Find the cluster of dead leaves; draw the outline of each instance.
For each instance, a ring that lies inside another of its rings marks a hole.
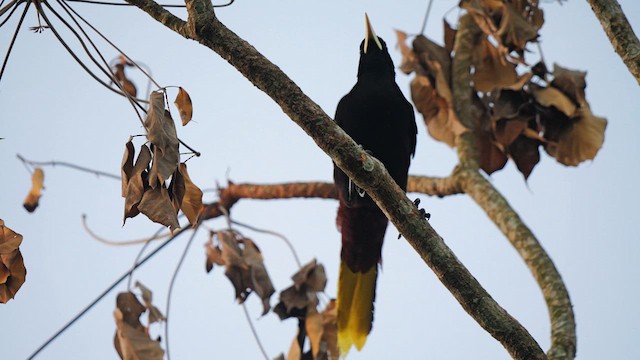
[[[292,276],[293,285],[280,292],[280,301],[272,310],[282,319],[297,318],[299,322],[299,332],[293,341],[286,359],[291,360],[313,359],[338,359],[336,312],[335,300],[331,300],[322,312],[318,312],[319,301],[316,293],[324,291],[327,280],[323,266],[314,259],[303,267]],[[225,274],[234,287],[236,300],[243,304],[253,292],[260,297],[263,305],[262,315],[266,315],[271,309],[270,300],[275,291],[265,266],[261,252],[254,242],[235,231],[228,230],[212,232],[209,241],[205,244],[206,254],[206,271],[210,272],[215,266],[225,266]],[[306,338],[309,339],[310,349],[303,353]],[[278,358],[285,359],[283,354]]]
[[[253,291],[259,296],[263,303],[263,315],[267,314],[271,308],[270,303],[270,297],[276,292],[265,267],[262,255],[256,244],[251,240],[234,231],[220,231],[211,233],[211,237],[206,245],[206,269],[208,273],[214,265],[225,266],[225,274],[231,282],[235,290],[235,297],[239,303],[243,303]]]
[[[593,159],[603,143],[606,120],[593,115],[584,95],[586,73],[567,69],[555,65],[553,73],[548,73],[544,63],[539,63],[520,75],[516,69],[519,64],[527,66],[524,57],[527,44],[538,39],[538,31],[544,22],[542,10],[538,8],[536,1],[518,0],[507,2],[499,0],[463,0],[460,5],[472,17],[473,21],[481,30],[481,34],[468,55],[472,62],[473,105],[471,110],[480,166],[488,175],[503,168],[510,157],[526,179],[540,159],[539,146],[565,166],[576,166],[583,161]],[[454,30],[445,20],[444,47],[421,35],[417,36],[410,47],[406,44],[407,34],[397,30],[398,43],[403,56],[401,70],[407,74],[416,73],[411,85],[412,100],[424,119],[431,137],[455,147],[456,138],[466,130],[455,113],[451,82],[462,75],[454,73],[452,59],[457,31],[469,29]],[[458,57],[465,49],[456,49]]]
[[[149,326],[156,322],[164,321],[165,318],[157,307],[152,304],[152,292],[138,281],[135,286],[141,290],[142,304],[134,293],[129,291],[119,293],[116,300],[116,308],[114,312],[114,316],[116,324],[116,332],[114,336],[114,346],[119,355],[122,360],[137,360],[141,359],[150,360],[162,360],[164,354],[159,341],[151,339],[149,335]],[[145,311],[148,315],[148,319],[146,327],[140,321],[140,317]]]
[[[313,259],[292,276],[293,285],[281,292],[279,303],[275,306],[274,311],[282,320],[289,318],[297,318],[299,323],[299,330],[290,347],[286,360],[303,360],[338,359],[340,354],[337,344],[337,324],[336,320],[337,312],[335,300],[331,300],[320,313],[318,309],[319,304],[317,293],[324,291],[327,281],[324,267]],[[309,350],[304,352],[305,339],[309,339]],[[283,354],[278,359],[285,359]]]
[[[32,186],[23,203],[24,208],[29,212],[33,212],[38,207],[42,189],[44,188],[44,171],[40,168],[35,168],[32,175]]]
[[[180,163],[179,142],[174,122],[169,111],[165,109],[165,96],[164,91],[156,91],[150,95],[150,105],[144,125],[147,131],[147,138],[150,146],[143,144],[135,161],[135,149],[131,139],[126,145],[121,168],[122,178],[122,195],[125,199],[124,221],[141,213],[145,215],[151,220],[169,227],[172,231],[179,228],[177,213],[181,209],[192,225],[197,223],[199,215],[203,208],[202,199],[202,192],[191,180],[187,171],[186,163]],[[183,120],[192,114],[189,96],[181,87],[176,101]]]
[[[24,282],[26,277],[26,270],[19,247],[24,237],[5,226],[4,221],[0,218],[0,303],[5,303],[14,298],[16,294]]]

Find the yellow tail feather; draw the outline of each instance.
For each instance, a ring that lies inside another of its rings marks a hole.
[[[341,261],[340,268],[337,300],[338,316],[337,314],[338,336],[338,343],[342,357],[346,356],[351,347],[355,345],[358,350],[361,350],[372,327],[373,315],[373,304],[375,296],[375,292],[377,273],[377,264],[365,273],[353,273],[343,261]]]

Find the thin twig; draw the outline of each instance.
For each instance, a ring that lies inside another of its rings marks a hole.
[[[2,67],[0,70],[0,80],[1,80],[10,56],[12,49],[14,45],[22,24],[25,17],[29,8],[29,4],[27,4],[22,14],[15,31],[11,41],[2,65]]]
[[[50,337],[28,357],[28,360],[32,359],[36,356],[52,342],[63,333],[97,304],[110,292],[124,280],[133,271],[145,263],[185,231],[191,228],[186,227],[181,229],[175,234],[158,247],[139,262],[135,264],[135,266],[119,277],[88,305],[75,316],[53,335]]]
[[[231,223],[251,230],[256,232],[268,234],[279,238],[283,240],[289,248],[292,253],[295,260],[299,268],[303,267],[299,258],[295,249],[290,241],[284,235],[274,231],[263,229],[257,228],[253,226],[233,220],[231,220]]]
[[[97,61],[79,34],[66,20],[55,11],[48,2],[44,2],[45,6],[69,29],[76,38],[90,59],[96,66],[112,83],[116,85],[124,97],[126,97],[134,109],[142,125],[144,125],[144,122],[139,112],[137,111],[136,106],[143,111],[145,110],[143,106],[125,90],[122,85],[118,80],[104,57],[84,30],[71,14],[64,6],[62,2],[58,0],[58,2],[69,15],[72,20],[73,20],[92,46],[98,55],[102,60],[104,67]],[[41,8],[38,4],[38,9],[42,12]],[[50,28],[53,25],[49,24]],[[53,32],[55,29],[51,28]]]
[[[257,343],[263,355],[266,360],[269,360],[269,357],[266,352],[260,340],[257,332],[253,324],[253,322],[250,316],[246,307],[246,303],[242,303],[243,310],[250,327],[250,328]]]
[[[5,12],[14,5],[16,5],[16,6],[20,3],[24,1],[22,0],[13,0],[10,2],[2,8],[0,8],[0,16],[4,15]],[[1,4],[0,6],[2,6]]]
[[[123,92],[115,89],[101,79],[83,63],[64,40],[62,37],[52,25],[45,13],[43,12],[41,7],[40,2],[36,1],[35,5],[38,10],[38,12],[43,18],[47,24],[58,40],[72,57],[92,78],[105,87],[111,91],[119,95],[124,96],[128,96]],[[143,103],[147,103],[148,101],[141,99],[136,99],[137,102]],[[45,5],[48,4],[44,1]]]
[[[58,161],[35,161],[29,160],[25,158],[20,154],[16,154],[17,158],[26,164],[33,166],[57,166],[68,167],[77,170],[85,172],[92,173],[99,177],[102,176],[116,180],[121,180],[121,177],[113,174],[101,171],[88,168],[70,163],[66,162]]]
[[[126,97],[140,121],[144,126],[144,122],[136,106],[144,110],[144,108],[138,103],[137,103],[135,98],[125,90],[122,84],[117,79],[115,74],[107,61],[98,48],[79,23],[73,16],[72,12],[79,16],[69,5],[60,0],[56,0],[63,9],[69,16],[88,41],[100,58],[105,66],[106,72],[97,62],[93,57],[79,35],[75,31],[67,22],[52,9],[50,5],[45,4],[76,36],[87,54],[92,60],[107,76],[122,92]]]
[[[17,4],[11,8],[11,10],[7,16],[5,20],[4,20],[0,23],[0,27],[2,27],[11,17],[15,11],[19,8],[19,4]],[[0,9],[0,17],[6,11],[4,7],[1,11]],[[14,4],[16,2],[11,2],[13,3],[8,4],[6,8],[7,10],[9,6]]]
[[[432,6],[433,2],[433,0],[429,0],[426,12],[424,17],[423,22],[421,29],[420,34],[424,34]]]
[[[200,157],[201,155],[201,153],[192,148],[181,140],[182,139],[178,139],[180,143],[181,144],[191,151],[192,151],[195,156]]]
[[[172,276],[168,290],[165,314],[165,339],[167,360],[171,359],[170,353],[169,330],[169,318],[171,299],[175,281],[189,249],[194,239],[196,234],[199,227],[200,222],[199,221],[193,229],[193,232],[187,243],[183,252],[179,260],[175,270]]]
[[[83,227],[88,234],[94,239],[102,243],[112,246],[128,246],[148,243],[148,242],[165,238],[172,236],[170,233],[160,234],[154,234],[153,236],[141,239],[122,241],[115,241],[107,239],[98,235],[90,229],[86,220],[87,216],[86,214],[82,214],[82,223]],[[164,229],[164,227],[161,228]]]

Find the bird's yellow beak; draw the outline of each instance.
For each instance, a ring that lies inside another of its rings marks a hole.
[[[371,25],[367,14],[365,12],[366,29],[364,47],[364,52],[366,55],[368,48],[370,39],[373,39],[379,49],[382,50],[382,45],[379,39],[375,33]]]

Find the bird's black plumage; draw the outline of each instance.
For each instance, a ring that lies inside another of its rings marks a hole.
[[[406,190],[410,160],[415,151],[417,131],[413,109],[402,93],[395,81],[394,65],[384,41],[373,33],[367,17],[367,36],[360,46],[360,58],[356,84],[341,100],[337,107],[335,120],[340,127],[368,152],[382,162],[392,177],[402,189]],[[388,221],[384,214],[369,196],[358,191],[345,173],[334,164],[334,179],[339,197],[337,224],[342,234],[341,266],[338,293],[338,321],[339,339],[343,351],[354,344],[361,349],[371,328],[377,271],[377,265],[380,261],[382,244]],[[368,312],[368,314],[354,314],[353,311]]]

